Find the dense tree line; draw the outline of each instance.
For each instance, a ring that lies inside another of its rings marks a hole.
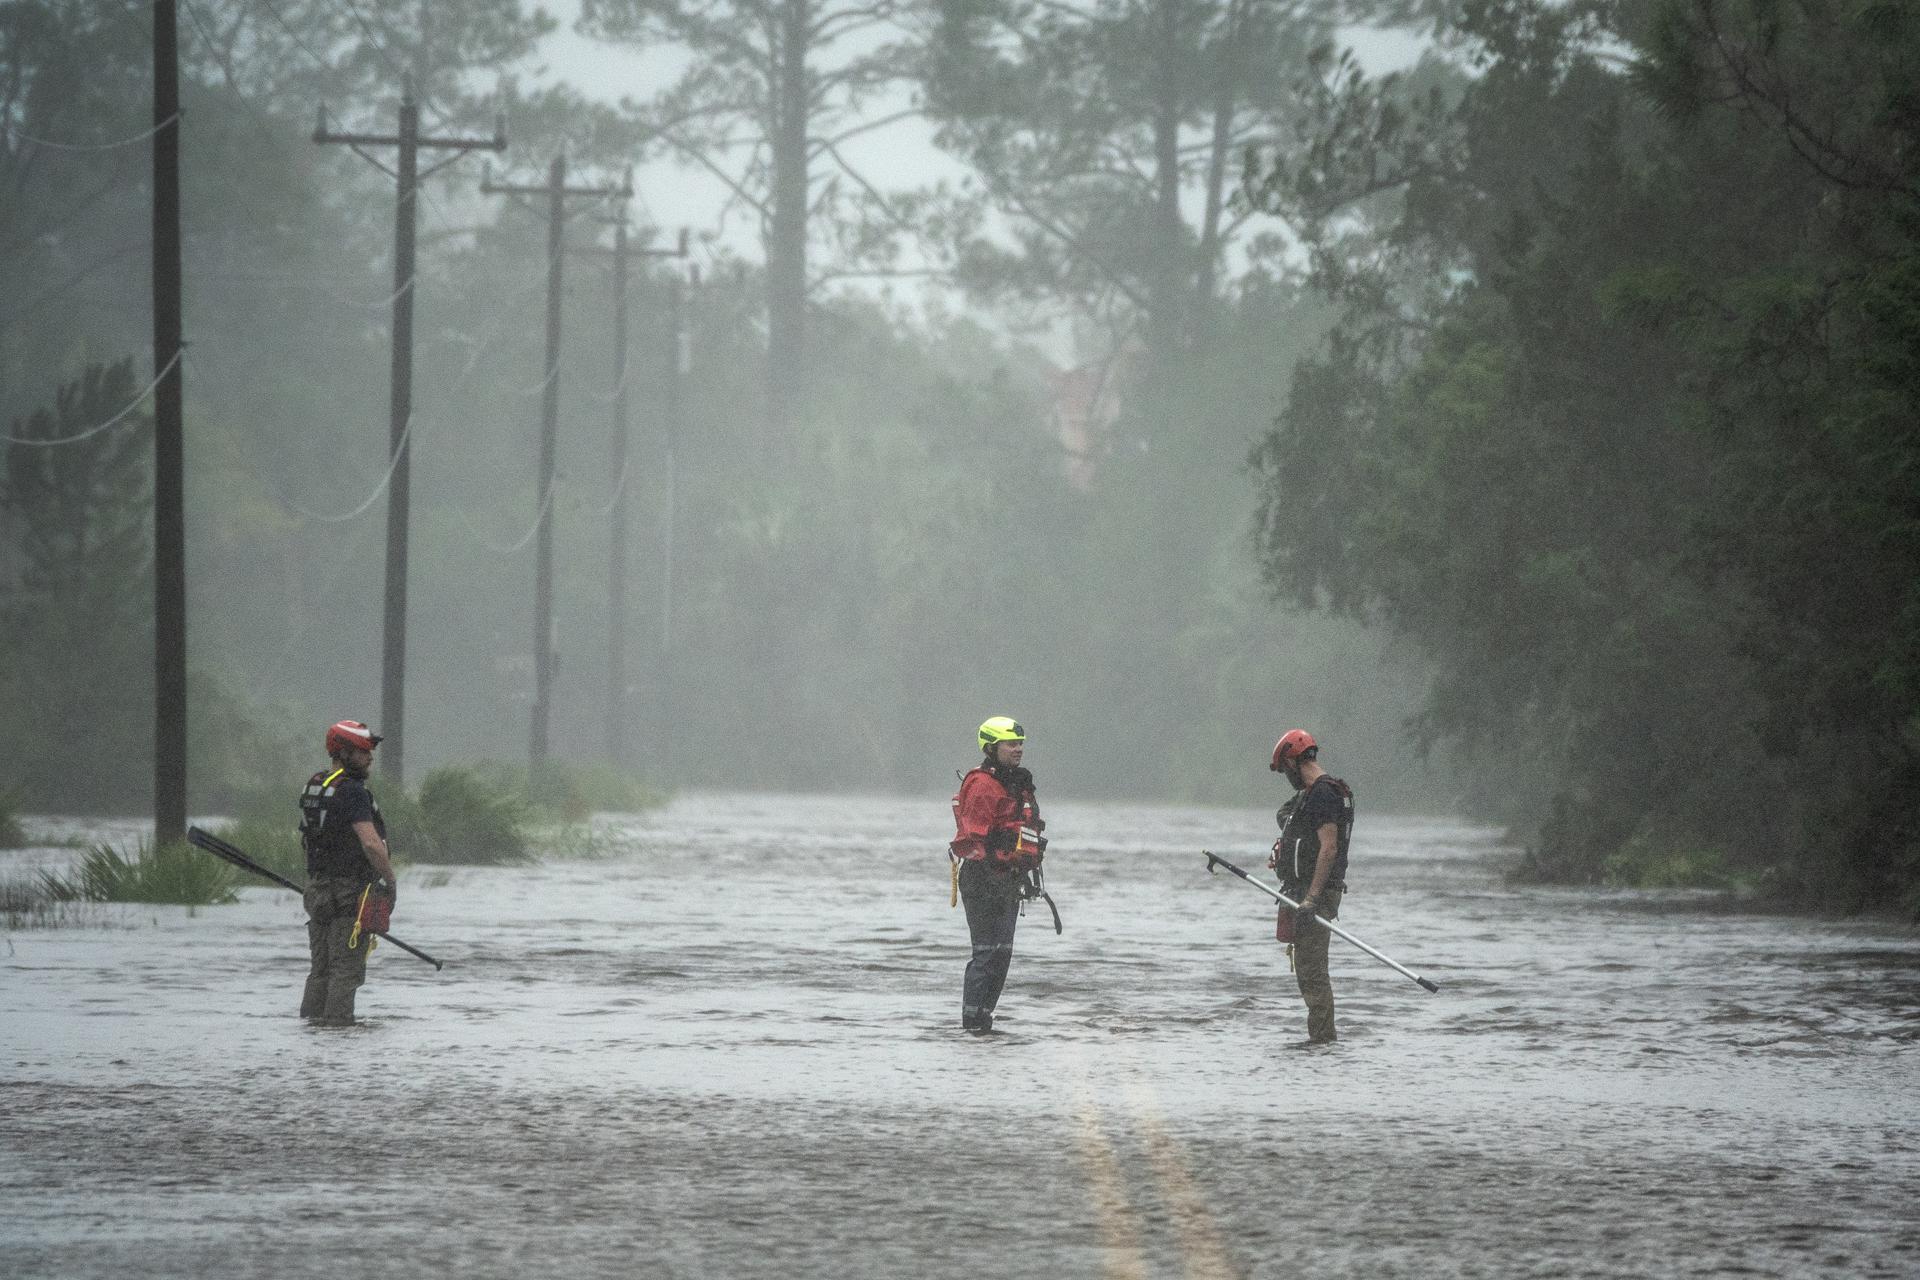
[[[919,84],[917,112],[950,120],[955,154],[978,158],[986,129],[934,56],[940,14],[919,6],[588,4],[582,30],[611,40],[675,40],[689,73],[658,96],[617,109],[520,78],[552,23],[521,4],[383,6],[183,0],[192,790],[198,812],[302,772],[316,724],[343,713],[377,716],[393,183],[361,156],[308,139],[322,100],[334,127],[389,132],[402,76],[412,79],[431,130],[487,134],[504,108],[514,146],[495,169],[534,179],[563,145],[574,174],[615,176],[635,159],[672,153],[728,180],[763,249],[704,248],[698,285],[663,261],[635,273],[628,384],[633,449],[629,474],[612,468],[611,296],[603,260],[568,257],[559,483],[536,493],[545,223],[535,202],[482,197],[473,161],[446,168],[423,187],[415,344],[408,722],[410,767],[524,755],[528,720],[533,523],[548,506],[557,534],[555,751],[579,759],[600,752],[608,715],[628,717],[635,767],[669,784],[935,791],[972,755],[971,727],[992,710],[1026,717],[1056,793],[1222,799],[1261,796],[1275,720],[1313,722],[1380,806],[1432,805],[1440,797],[1399,740],[1407,655],[1348,623],[1266,606],[1247,552],[1244,456],[1330,312],[1273,254],[1230,254],[1228,230],[1258,219],[1225,210],[1216,120],[1244,141],[1286,76],[1272,67],[1249,98],[1207,92],[1225,21],[1255,22],[1263,6],[1201,11],[1162,74],[1157,139],[1180,144],[1157,189],[1192,192],[1214,219],[1158,239],[1077,235],[1045,256],[1095,253],[1126,281],[1152,281],[1161,247],[1182,241],[1180,337],[1169,358],[1138,358],[1151,310],[1111,297],[1089,307],[1085,264],[1045,280],[1053,313],[1076,316],[1115,378],[1083,456],[1057,432],[1059,370],[1004,329],[842,285],[858,273],[954,269],[989,302],[1009,297],[982,234],[999,214],[960,192],[894,190],[847,159],[845,144],[898,108],[881,90]],[[143,95],[148,36],[138,15],[103,0],[20,0],[0,6],[0,237],[50,251],[0,256],[0,422],[19,440],[87,431],[147,384]],[[58,757],[0,778],[31,808],[139,808],[151,777],[145,417],[137,411],[88,446],[10,446],[5,461],[0,721],[63,725]],[[631,502],[627,698],[605,698],[610,510]],[[1049,219],[1090,230],[1137,219],[1133,192],[1063,191]],[[873,14],[897,19],[898,41],[833,40]],[[586,249],[612,208],[581,208],[566,237]],[[50,464],[95,475],[87,502],[65,498]],[[94,595],[109,597],[125,624],[95,628]],[[131,539],[107,564],[92,549],[103,530]],[[685,343],[672,334],[668,298],[678,278]],[[1276,44],[1304,67],[1304,41]]]
[[[1533,832],[1530,871],[1557,880],[1747,877],[1819,906],[1920,905],[1920,372],[1919,13],[1876,0],[1626,0],[1564,4],[1487,0],[1467,5],[1448,35],[1463,59],[1382,81],[1328,63],[1299,150],[1250,171],[1248,197],[1310,220],[1318,277],[1345,305],[1329,343],[1297,372],[1279,425],[1260,445],[1263,568],[1274,590],[1410,636],[1436,665],[1419,724],[1427,746],[1471,770],[1480,806]]]

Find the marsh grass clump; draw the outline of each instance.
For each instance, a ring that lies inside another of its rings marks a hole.
[[[41,877],[16,874],[0,879],[0,927],[7,930],[44,929],[101,925],[100,908],[91,904],[58,901],[51,895]]]
[[[291,820],[273,820],[257,817],[248,817],[212,828],[214,833],[243,851],[257,863],[298,883],[306,881],[306,860],[297,829]],[[266,880],[242,874],[241,883],[266,884]]]
[[[92,845],[75,870],[65,874],[46,871],[39,873],[41,887],[53,902],[114,902],[182,905],[194,906],[237,902],[238,871],[178,840],[155,845],[142,838],[130,858],[110,844]]]
[[[17,794],[8,789],[0,788],[0,848],[24,848],[28,843],[28,838],[20,821],[21,803]]]
[[[0,877],[0,922],[10,929],[29,927],[45,927],[52,924],[59,907],[40,879],[20,876]]]
[[[414,796],[382,804],[397,856],[409,862],[463,865],[509,865],[534,861],[525,833],[530,809],[516,787],[500,785],[495,771],[449,765],[429,773]]]

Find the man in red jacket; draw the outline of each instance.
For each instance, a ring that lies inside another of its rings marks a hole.
[[[1021,725],[1007,716],[994,716],[983,723],[978,732],[983,762],[965,775],[952,803],[957,833],[949,848],[956,868],[957,890],[964,903],[973,947],[963,983],[962,1028],[975,1032],[992,1031],[994,1011],[1008,972],[1024,888],[1036,877],[1046,842],[1031,773],[1021,765],[1026,735]]]

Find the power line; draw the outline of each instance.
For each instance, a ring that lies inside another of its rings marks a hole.
[[[142,404],[181,359],[184,352],[183,347],[178,349],[144,389],[109,419],[74,435],[50,439],[0,435],[0,442],[33,447],[50,447],[78,443],[110,429],[126,418]]]
[[[362,515],[386,492],[405,453],[406,445],[417,419],[410,416],[403,430],[398,447],[392,450],[388,467],[369,495],[355,508],[342,514],[328,514],[314,511],[294,501],[271,479],[263,476],[275,489],[287,509],[311,521],[326,524],[346,524]]]
[[[395,135],[330,132],[322,105],[313,137],[315,144],[342,144],[384,169],[363,147],[396,147],[395,237],[390,403],[393,463],[389,471],[391,481],[386,549],[383,633],[382,722],[389,744],[385,767],[398,784],[404,777],[404,688],[410,492],[410,455],[406,439],[412,428],[413,336],[416,275],[417,197],[420,181],[419,153],[424,149],[451,153],[440,165],[448,164],[477,149],[504,150],[507,145],[503,120],[497,120],[492,138],[422,136],[411,77],[402,74],[402,95]]]
[[[146,141],[168,126],[181,118],[181,113],[176,111],[165,120],[135,135],[113,141],[98,143],[71,143],[45,139],[26,134],[10,123],[0,127],[15,140],[54,150],[74,152],[96,152],[112,150]]]
[[[513,555],[524,549],[545,526],[547,515],[558,485],[558,478],[554,477],[549,483],[533,523],[517,541],[509,545],[495,544],[475,525],[461,508],[453,508],[455,515],[481,545],[497,556],[503,557]]]
[[[533,666],[535,679],[535,694],[530,727],[529,758],[536,767],[546,762],[554,669],[552,649],[553,523],[549,509],[555,478],[558,427],[563,258],[567,200],[571,198],[629,198],[633,190],[630,171],[620,186],[568,186],[566,157],[562,152],[551,161],[547,183],[537,186],[492,183],[490,175],[481,184],[485,194],[544,196],[548,205],[547,224],[548,275],[546,345],[540,454],[540,478],[546,494],[536,529],[538,536],[535,577]]]

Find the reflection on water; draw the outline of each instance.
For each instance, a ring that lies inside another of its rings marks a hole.
[[[293,1017],[306,961],[298,900],[263,886],[233,908],[117,908],[95,928],[18,932],[0,941],[0,1265],[8,1276],[329,1275],[362,1258],[398,1274],[555,1275],[1918,1275],[1920,939],[1878,923],[1778,921],[1670,895],[1512,890],[1493,874],[1491,834],[1459,823],[1362,817],[1342,924],[1442,985],[1436,996],[1335,941],[1340,1044],[1301,1050],[1304,1022],[1264,896],[1205,870],[1201,848],[1259,867],[1270,813],[1051,804],[1050,881],[1067,929],[1056,938],[1043,911],[1023,921],[998,1036],[974,1040],[956,1031],[966,927],[948,904],[946,801],[708,795],[612,828],[616,858],[413,878],[394,928],[448,963],[442,974],[389,948],[375,957],[360,1029],[316,1032]]]

